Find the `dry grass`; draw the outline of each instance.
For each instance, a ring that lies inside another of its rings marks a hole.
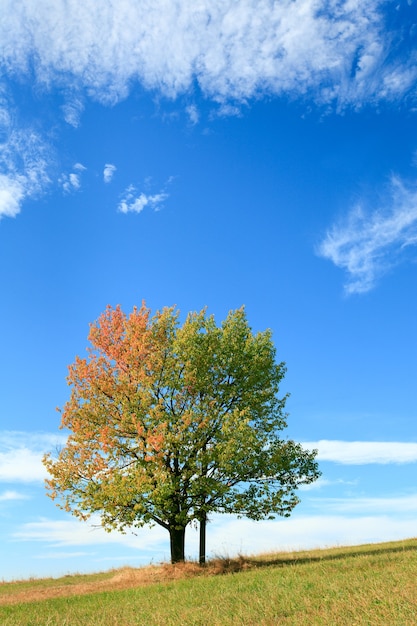
[[[202,576],[212,576],[241,571],[255,566],[256,560],[250,561],[241,556],[235,559],[227,558],[214,558],[204,567],[195,562],[187,562],[175,564],[162,564],[158,566],[153,565],[139,568],[124,567],[107,573],[82,576],[68,576],[58,579],[38,579],[27,581],[19,581],[8,583],[0,583],[0,605],[7,605],[38,601],[47,599],[82,595],[108,591],[122,590]]]
[[[0,591],[0,623],[4,626],[83,626],[92,622],[96,626],[165,626],[190,625],[199,626],[272,625],[276,624],[346,626],[414,626],[417,622],[417,539],[407,541],[322,550],[273,554],[233,559],[225,558],[214,559],[204,567],[192,562],[174,565],[166,564],[137,569],[125,568],[91,576],[80,576],[1,584]]]

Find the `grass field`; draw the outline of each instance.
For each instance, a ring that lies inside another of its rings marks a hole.
[[[59,579],[43,579],[0,584],[0,625],[5,626],[56,626],[211,625],[263,625],[286,624],[325,625],[413,626],[417,624],[417,538],[400,542],[302,552],[273,554],[235,559],[216,559],[203,568],[191,562],[175,566],[165,565],[134,569],[127,568],[88,576],[69,576]]]

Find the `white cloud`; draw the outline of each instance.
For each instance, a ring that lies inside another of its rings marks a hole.
[[[34,431],[15,431],[5,430],[0,432],[0,449],[10,449],[23,446],[22,445],[35,450],[43,451],[60,445],[64,445],[67,440],[67,435],[62,434]]]
[[[327,511],[331,510],[340,513],[361,513],[362,515],[366,513],[374,514],[379,513],[387,514],[391,511],[395,511],[396,516],[409,513],[417,514],[417,494],[410,494],[412,495],[389,497],[362,497],[340,498],[328,498],[312,499],[308,502],[322,511]]]
[[[46,470],[42,463],[42,458],[45,452],[51,451],[58,446],[64,445],[67,438],[62,435],[56,435],[37,433],[29,433],[9,431],[4,431],[0,433],[0,481],[10,483],[14,482],[25,483],[39,482],[44,480],[47,476]]]
[[[0,493],[0,502],[10,501],[23,500],[29,499],[30,498],[26,495],[13,490],[9,490],[2,493]]]
[[[318,255],[328,259],[347,272],[347,282],[344,288],[348,294],[366,292],[374,287],[378,279],[404,258],[406,249],[417,245],[417,185],[407,186],[397,177],[393,177],[386,195],[387,199],[383,201],[381,207],[369,214],[362,209],[360,205],[355,207],[344,222],[334,225],[328,232],[317,250]]]
[[[156,211],[160,209],[164,202],[169,196],[165,191],[155,194],[147,194],[140,192],[131,184],[125,191],[118,206],[118,210],[123,213],[133,212],[140,213],[144,208],[148,206]]]
[[[316,491],[329,486],[342,485],[347,485],[351,486],[357,484],[357,481],[349,481],[342,479],[332,480],[321,477],[312,483],[300,486],[298,490],[301,492],[312,491]]]
[[[357,545],[365,543],[398,540],[415,536],[415,519],[394,518],[387,515],[371,515],[355,517],[340,515],[311,515],[271,521],[255,522],[246,519],[238,520],[233,518],[225,519],[216,519],[208,528],[208,551],[212,554],[228,554],[232,556],[240,553],[251,554],[273,551],[308,549],[347,545]]]
[[[4,216],[9,217],[14,217],[21,211],[21,204],[26,194],[25,191],[25,179],[21,177],[12,177],[14,176],[0,174],[0,217]]]
[[[64,119],[67,123],[75,128],[79,128],[81,116],[84,109],[84,104],[82,98],[73,97],[66,103],[61,107],[63,113]]]
[[[117,169],[115,165],[111,164],[105,164],[103,172],[103,179],[105,183],[110,183]]]
[[[69,180],[69,184],[72,189],[77,190],[80,188],[80,178],[77,174],[73,173],[70,173],[68,178]]]
[[[58,551],[54,552],[45,552],[41,554],[34,556],[34,558],[39,559],[46,560],[53,559],[57,559],[61,560],[69,558],[88,557],[94,556],[94,553],[88,552],[71,552]]]
[[[76,163],[73,167],[74,171],[67,174],[62,174],[60,178],[60,183],[65,193],[69,194],[70,193],[79,191],[81,187],[81,172],[86,170],[85,166],[80,163]]]
[[[198,123],[200,117],[199,114],[197,107],[194,105],[190,105],[186,107],[186,113],[188,114],[191,124],[194,125]]]
[[[122,0],[103,4],[92,0],[26,0],[2,0],[0,28],[0,67],[5,78],[35,79],[37,92],[58,90],[66,99],[61,109],[65,122],[77,128],[87,97],[112,104],[127,96],[135,84],[173,98],[184,95],[188,98],[194,87],[218,105],[217,115],[236,115],[250,98],[274,95],[309,99],[321,105],[343,108],[382,101],[402,101],[414,93],[417,76],[416,52],[402,45],[404,25],[388,32],[385,14],[387,3],[382,0],[369,0],[365,3],[354,0],[239,0],[197,0],[156,0],[151,3]],[[0,216],[17,216],[25,199],[44,192],[50,182],[46,172],[52,160],[50,150],[32,129],[13,126],[10,105],[0,85],[0,127],[7,126],[6,157],[0,154]],[[338,244],[338,230],[331,243],[324,245],[323,254],[353,274],[348,289],[363,292],[373,284],[379,265],[371,260],[369,269],[366,259],[355,253],[345,253]],[[165,199],[162,194],[148,195],[144,193],[120,202],[121,212],[140,212],[148,204],[156,208]],[[81,187],[79,173],[71,172],[60,179],[65,192],[70,193]],[[200,113],[193,104],[185,108],[191,123],[197,123]],[[108,183],[108,169],[103,178]]]
[[[19,530],[13,533],[13,537],[21,541],[38,541],[45,542],[49,547],[77,546],[111,544],[121,544],[126,547],[144,550],[151,550],[159,544],[169,541],[168,531],[159,526],[151,528],[147,527],[136,529],[130,533],[123,534],[117,531],[107,532],[101,527],[99,516],[92,516],[88,522],[81,522],[77,520],[54,520],[43,518],[38,521],[22,524]]]
[[[24,447],[6,452],[0,452],[0,481],[7,482],[35,482],[42,481],[47,477],[47,473],[42,463],[42,453],[35,452]]]
[[[9,103],[0,87],[0,135],[3,139],[0,143],[0,217],[14,217],[20,212],[23,201],[27,198],[34,197],[43,191],[50,182],[47,172],[51,159],[46,155],[52,151],[35,131],[28,127],[19,129],[12,113]]]
[[[3,0],[0,33],[3,66],[10,72],[25,72],[30,64],[34,67],[38,81],[48,87],[53,83],[73,86],[76,93],[82,88],[101,101],[112,102],[126,96],[132,83],[138,81],[147,88],[156,89],[170,96],[188,92],[195,80],[205,95],[221,102],[230,98],[241,100],[264,93],[302,95],[310,91],[318,101],[358,104],[366,100],[402,98],[416,81],[417,69],[411,52],[403,59],[388,54],[401,39],[403,26],[396,32],[386,32],[383,13],[386,3],[381,0],[370,0],[366,2],[326,0],[283,0],[273,3],[268,0],[201,0],[197,2],[157,0],[147,3],[124,0],[102,4],[92,0],[22,0],[17,4],[12,0]]]
[[[217,117],[236,117],[241,116],[241,110],[240,106],[229,104],[231,103],[221,103],[218,109],[212,112],[210,118],[214,119]]]
[[[322,440],[315,442],[304,442],[303,446],[308,449],[318,449],[318,454],[317,459],[320,461],[330,461],[342,464],[353,465],[376,464],[395,464],[412,463],[417,462],[417,443],[397,442],[351,441]]]

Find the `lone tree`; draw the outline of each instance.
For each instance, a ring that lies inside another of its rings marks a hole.
[[[297,487],[314,481],[319,475],[314,451],[307,451],[294,441],[279,438],[279,432],[286,428],[285,397],[278,399],[279,384],[285,373],[285,364],[276,362],[270,330],[252,334],[243,308],[230,312],[220,328],[206,311],[190,313],[182,326],[176,308],[165,308],[153,316],[144,304],[126,316],[120,307],[108,308],[90,327],[88,357],[76,359],[69,369],[68,383],[71,387],[71,395],[62,412],[61,427],[71,430],[67,443],[55,458],[47,454],[43,460],[51,477],[46,482],[49,497],[60,498],[60,507],[85,520],[93,513],[100,513],[103,528],[122,530],[157,523],[169,532],[172,563],[184,560],[185,529],[194,519],[200,522],[200,563],[205,559],[205,528],[207,515],[214,512],[231,513],[257,520],[289,515],[299,501],[295,494]]]

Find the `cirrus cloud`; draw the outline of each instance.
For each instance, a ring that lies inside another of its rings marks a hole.
[[[103,172],[103,179],[105,183],[110,183],[117,169],[115,165],[113,164],[105,164]]]
[[[317,249],[318,255],[331,261],[338,267],[346,271],[347,277],[345,288],[346,294],[363,293],[370,291],[381,277],[411,254],[416,258],[417,232],[417,184],[407,185],[398,176],[393,176],[381,205],[371,212],[364,210],[360,204],[355,206],[344,220],[331,227]]]
[[[349,465],[384,464],[395,464],[412,463],[417,462],[417,443],[413,442],[391,442],[357,441],[320,440],[316,442],[304,442],[302,445],[309,449],[318,449],[317,459],[320,461],[329,461]]]
[[[247,100],[271,95],[299,99],[341,111],[347,107],[359,108],[366,103],[403,102],[415,99],[417,76],[417,54],[414,39],[412,7],[408,4],[393,8],[383,0],[372,0],[362,3],[351,0],[239,0],[202,0],[192,3],[182,0],[156,0],[149,4],[125,0],[98,3],[94,0],[20,0],[2,0],[0,64],[4,82],[36,83],[37,94],[56,94],[63,103],[60,108],[61,117],[74,128],[78,127],[89,97],[108,105],[127,97],[136,85],[170,98],[186,97],[185,111],[191,124],[199,123],[200,113],[194,104],[189,105],[189,96],[195,90],[215,105],[211,115],[237,115]],[[19,127],[17,132],[0,145],[0,152],[6,147],[6,158],[0,157],[0,216],[17,216],[25,199],[46,191],[50,182],[47,171],[52,162],[47,142],[31,129]],[[147,205],[157,206],[164,198],[143,193],[120,203],[121,212],[140,212]],[[4,105],[3,91],[0,85],[0,127],[12,119],[10,103]],[[74,172],[60,180],[67,193],[80,187],[79,176]],[[366,280],[354,285],[353,290],[366,290]],[[103,181],[109,182],[111,174],[107,168]],[[350,264],[349,260],[341,259],[340,264]],[[16,156],[24,161],[17,166]],[[394,17],[400,11],[401,21]]]
[[[6,92],[0,88],[0,217],[15,217],[21,210],[21,205],[26,198],[35,197],[49,185],[50,181],[48,171],[51,161],[51,149],[40,135],[29,126],[20,127],[16,119],[17,115],[10,103],[10,99],[6,96]]]
[[[62,188],[66,194],[79,191],[81,188],[81,173],[86,170],[86,167],[80,163],[76,163],[73,167],[73,171],[68,174],[62,174],[59,181],[62,186]]]
[[[155,194],[146,194],[143,192],[139,192],[134,185],[130,185],[125,191],[120,202],[119,201],[118,209],[120,212],[125,214],[130,212],[137,213],[142,212],[144,208],[148,206],[156,211],[160,209],[164,201],[169,197],[166,192],[162,192]]]
[[[156,0],[151,3],[140,3],[129,0],[99,4],[93,0],[40,0],[36,2],[3,0],[0,36],[3,45],[0,60],[9,73],[22,75],[33,67],[39,83],[48,88],[52,84],[71,85],[78,95],[81,87],[102,102],[114,102],[127,95],[133,82],[174,97],[189,90],[195,80],[205,95],[220,102],[231,98],[242,100],[264,93],[303,95],[310,91],[317,101],[360,104],[364,101],[396,99],[408,92],[416,81],[415,50],[404,45],[404,24],[399,28],[388,14],[390,8],[381,0],[370,0],[366,3],[332,0],[283,0],[277,3],[266,0],[217,1],[203,0],[197,2]],[[70,123],[79,123],[73,114],[81,105],[67,105],[67,118]],[[403,8],[404,23],[412,27],[412,15]]]

